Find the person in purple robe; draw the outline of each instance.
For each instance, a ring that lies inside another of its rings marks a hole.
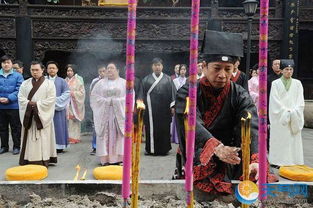
[[[61,153],[65,149],[68,147],[68,137],[69,139],[68,131],[68,127],[66,117],[66,107],[69,103],[70,99],[70,91],[68,85],[65,80],[57,76],[58,69],[58,65],[57,62],[52,61],[48,61],[46,67],[47,65],[47,72],[48,74],[47,79],[51,80],[54,82],[56,89],[56,102],[55,106],[54,123],[55,128],[56,144],[57,153]]]
[[[173,82],[175,86],[177,91],[185,84],[187,79],[186,77],[186,73],[188,68],[187,65],[183,64],[181,64],[179,68],[179,77],[175,78],[173,81]],[[178,144],[179,142],[177,131],[176,124],[175,116],[172,117],[171,130],[171,142],[174,143]]]

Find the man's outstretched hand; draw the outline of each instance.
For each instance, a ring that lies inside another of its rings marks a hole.
[[[241,159],[240,158],[238,152],[239,150],[240,152],[240,148],[235,147],[225,146],[222,144],[221,144],[215,148],[215,155],[222,161],[226,163],[233,164],[233,165],[238,164],[240,164]]]

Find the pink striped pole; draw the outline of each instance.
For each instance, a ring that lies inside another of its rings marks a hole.
[[[196,114],[197,92],[197,74],[198,52],[198,45],[199,23],[200,0],[192,0],[191,23],[190,46],[190,66],[189,75],[190,73],[189,82],[189,99],[190,103],[189,104],[188,125],[186,143],[186,155],[187,159],[185,169],[186,171],[185,176],[186,174],[185,188],[187,192],[187,196],[186,201],[188,207],[193,207],[193,161],[195,141],[195,134]]]
[[[127,200],[130,194],[130,183],[131,161],[131,156],[133,129],[133,114],[134,92],[134,76],[135,68],[134,70],[135,56],[135,47],[136,25],[136,16],[137,0],[128,0],[128,19],[127,28],[126,63],[126,91],[125,122],[125,131],[124,146],[123,169],[122,192],[122,196],[124,200],[123,207],[127,207]]]
[[[259,137],[258,141],[259,159],[259,199],[262,200],[266,199],[265,192],[262,188],[264,188],[264,184],[268,181],[266,180],[267,174],[267,81],[268,47],[268,22],[269,4],[269,0],[260,0],[260,21],[259,28],[260,32],[259,37],[259,105],[259,128],[258,133]]]

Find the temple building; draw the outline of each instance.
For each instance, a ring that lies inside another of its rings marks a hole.
[[[1,0],[0,9],[0,55],[8,54],[17,59],[21,60],[26,64],[35,59],[41,60],[45,63],[49,60],[57,61],[60,65],[59,76],[65,77],[64,66],[69,63],[76,63],[79,67],[78,71],[88,85],[97,74],[96,66],[109,60],[114,60],[123,64],[125,60],[125,52],[127,21],[127,6],[123,5],[123,0],[117,0],[121,5],[110,5],[114,0],[74,0]],[[139,0],[137,11],[136,62],[136,76],[141,78],[151,72],[150,63],[153,57],[158,56],[164,60],[164,72],[171,74],[175,64],[180,63],[188,64],[189,58],[189,47],[191,0]],[[293,58],[296,62],[296,68],[294,76],[302,81],[305,91],[305,99],[313,99],[313,0],[270,0],[269,17],[269,66],[268,70],[271,70],[271,60],[278,58]],[[247,18],[241,1],[227,0],[202,0],[200,12],[200,45],[205,28],[218,28],[225,31],[242,33],[245,41],[245,53],[247,50],[246,44],[247,36]],[[259,24],[259,11],[258,9],[252,21],[251,67],[258,62]],[[245,57],[241,62],[240,68],[245,71]]]

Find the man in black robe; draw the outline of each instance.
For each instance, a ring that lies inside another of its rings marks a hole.
[[[267,83],[267,112],[269,112],[269,99],[271,90],[272,82],[277,79],[278,79],[282,76],[280,66],[280,60],[278,59],[274,59],[272,62],[272,71],[268,72]],[[269,127],[270,125],[269,116],[267,116],[268,129],[267,140],[267,150],[269,150],[270,136],[270,131]]]
[[[243,72],[239,70],[240,61],[240,57],[237,57],[235,62],[234,65],[234,69],[231,77],[231,81],[232,81],[241,86],[248,91],[249,91],[248,88],[248,76]]]
[[[236,56],[242,55],[242,38],[240,34],[216,32],[217,31],[206,31],[207,35],[206,43],[207,50],[204,50],[205,55],[203,65],[204,77],[198,82],[197,101],[197,115],[195,140],[194,173],[194,185],[203,192],[232,194],[232,187],[230,180],[235,179],[239,179],[242,174],[241,155],[240,149],[241,145],[241,118],[246,116],[246,112],[252,113],[251,126],[251,163],[249,167],[251,171],[251,175],[253,180],[257,179],[258,171],[258,120],[256,108],[248,92],[240,86],[230,81],[236,60]],[[178,91],[175,104],[179,138],[180,138],[180,149],[182,153],[184,161],[186,161],[185,137],[184,133],[185,131],[183,122],[189,85],[187,83]],[[221,43],[213,48],[209,45],[211,43]],[[216,47],[221,47],[217,51],[221,54],[216,54]],[[271,177],[270,181],[276,180]],[[223,48],[226,44],[227,48]]]
[[[144,121],[146,136],[146,145],[145,149],[147,154],[160,155],[166,155],[171,148],[170,135],[170,125],[174,111],[173,107],[174,105],[176,89],[172,81],[171,77],[163,73],[162,74],[163,66],[163,61],[159,58],[154,58],[152,62],[152,67],[153,73],[146,76],[142,81],[142,85],[144,101],[146,108],[144,116]]]
[[[268,73],[267,82],[267,94],[268,100],[269,102],[269,98],[271,89],[271,85],[274,80],[278,79],[282,76],[280,66],[280,60],[278,59],[276,59],[272,61],[272,72],[270,72]]]

